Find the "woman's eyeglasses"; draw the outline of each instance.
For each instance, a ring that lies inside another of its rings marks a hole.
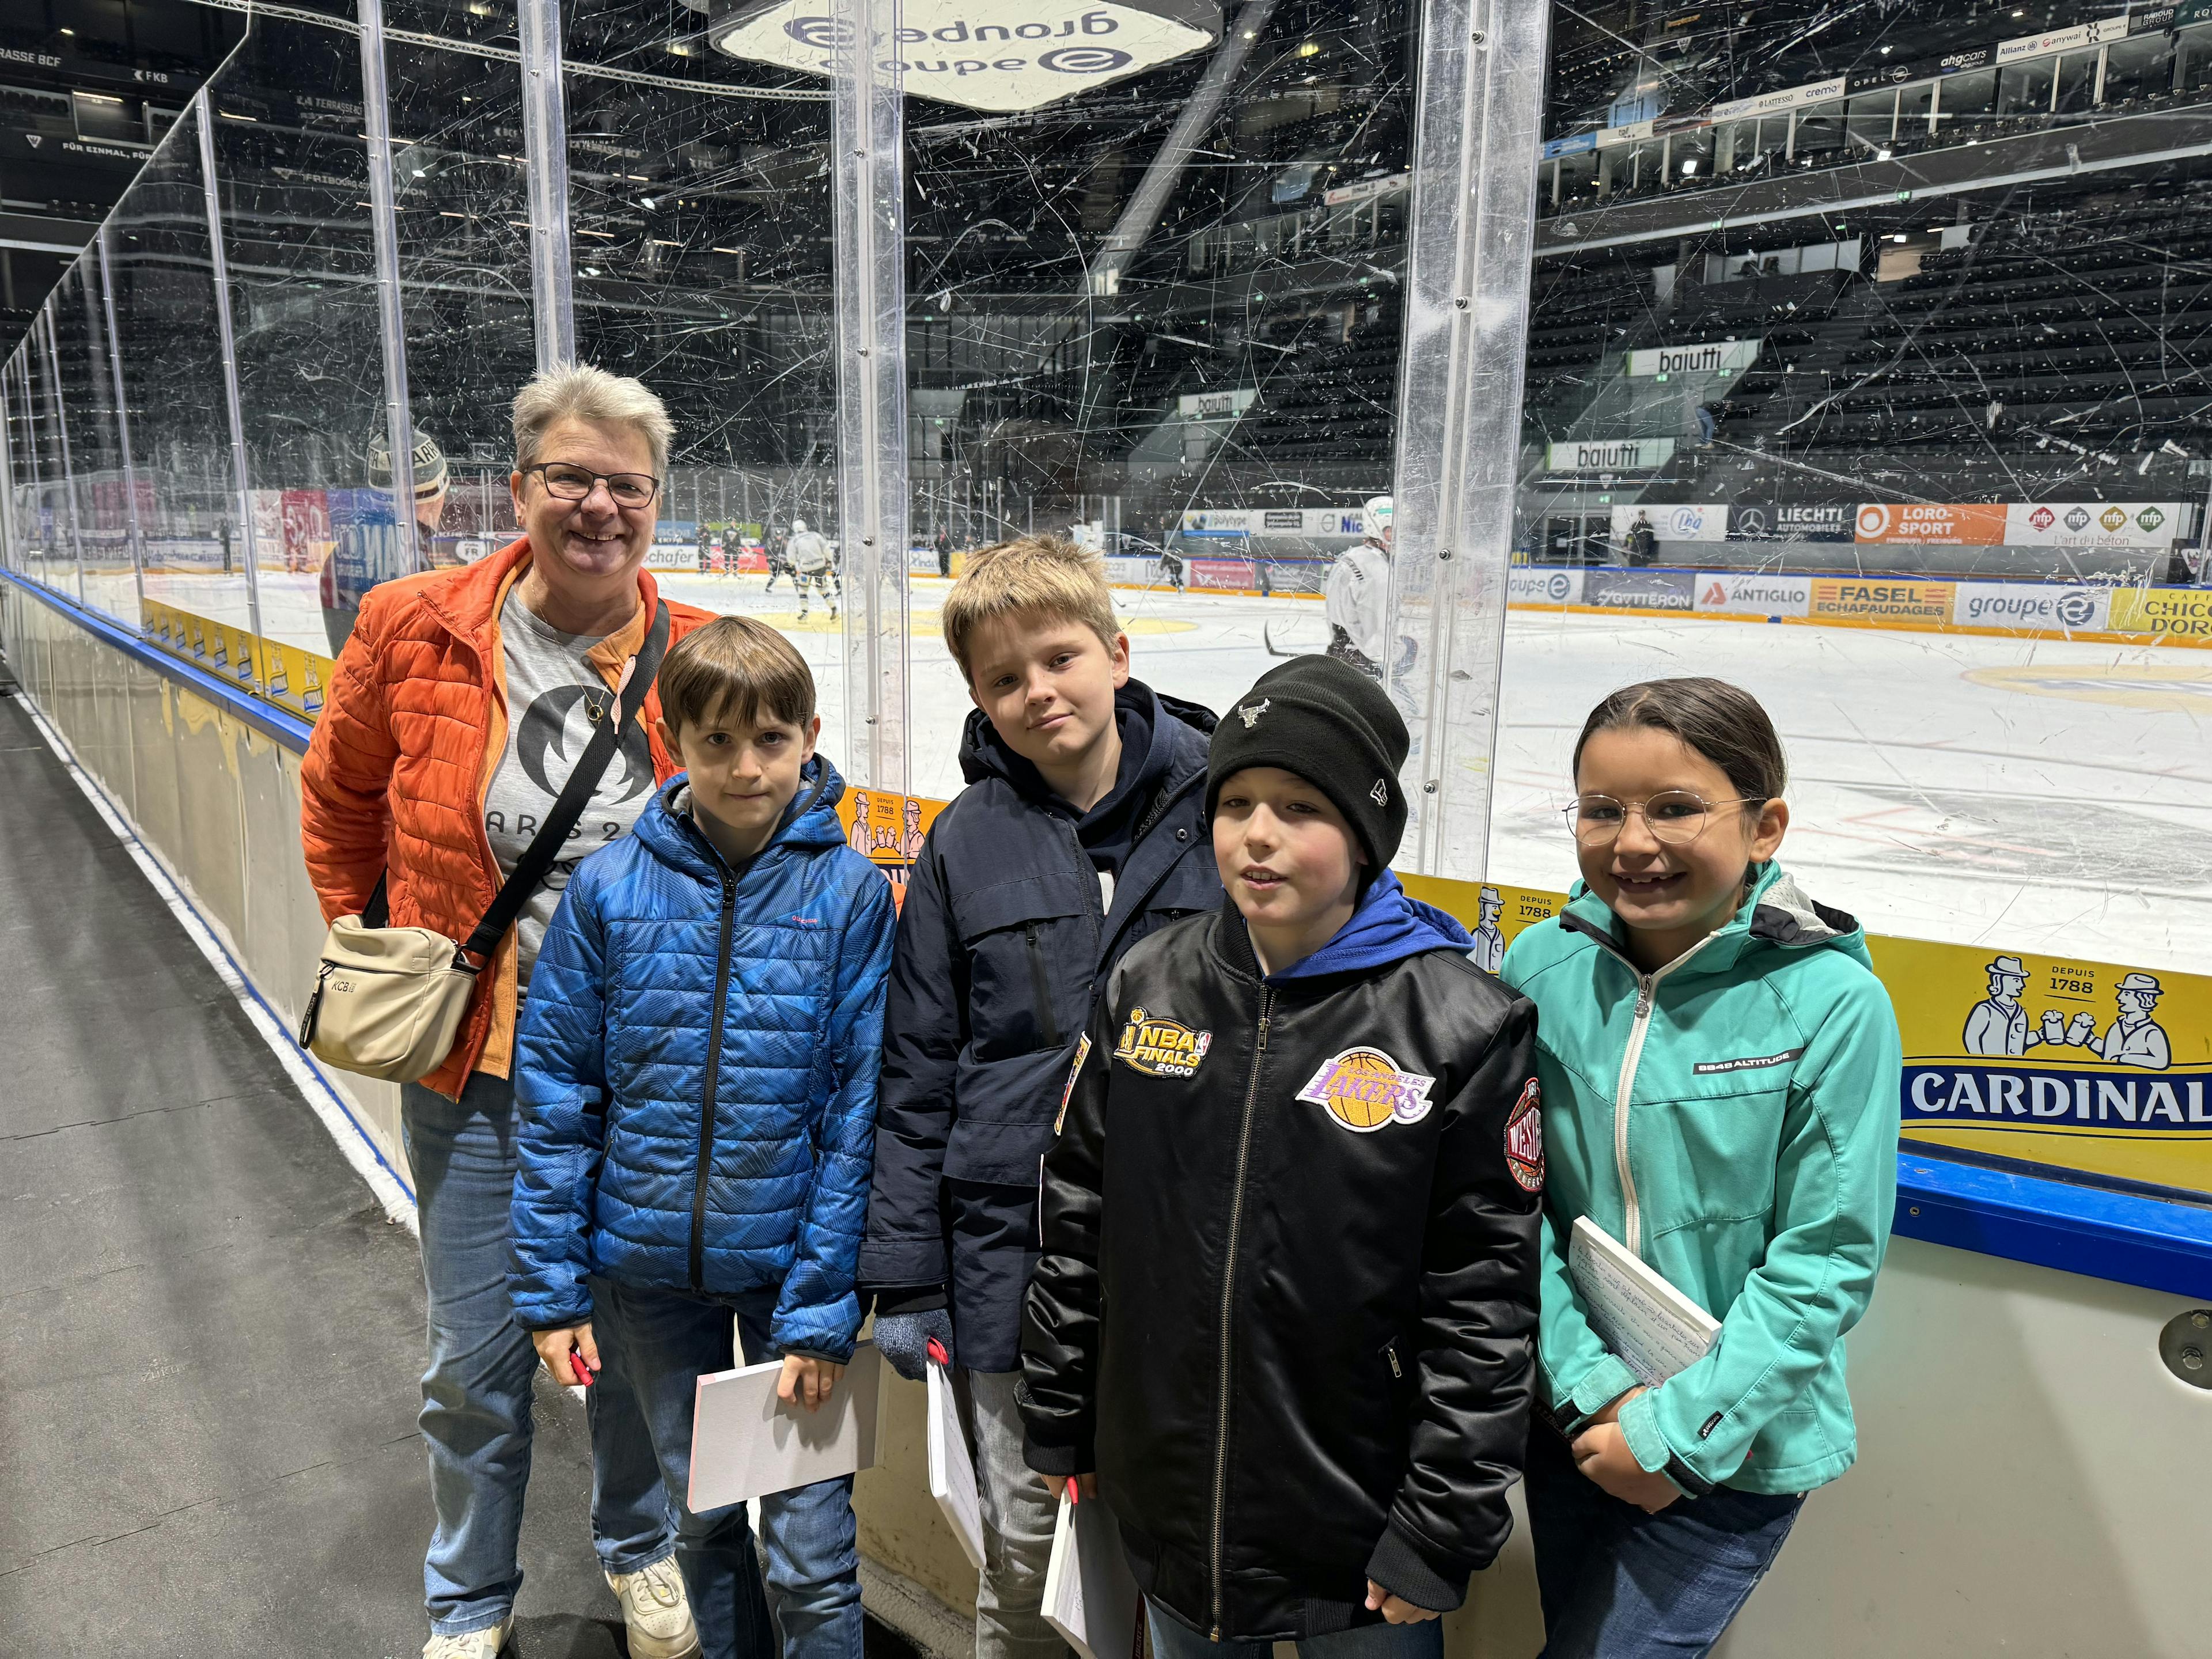
[[[1692,844],[1704,833],[1716,813],[1722,808],[1744,805],[1765,805],[1765,798],[1742,798],[1713,802],[1688,791],[1662,791],[1641,803],[1626,803],[1604,794],[1585,794],[1562,810],[1577,842],[1589,847],[1608,846],[1616,841],[1632,815],[1641,816],[1652,838],[1663,844],[1675,846]]]
[[[652,475],[633,472],[599,474],[577,465],[561,463],[539,463],[520,469],[525,474],[536,473],[541,477],[549,493],[558,500],[581,501],[589,496],[596,484],[604,483],[612,501],[620,507],[639,507],[649,504],[658,494],[660,482]]]

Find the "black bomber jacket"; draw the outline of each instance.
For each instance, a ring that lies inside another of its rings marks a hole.
[[[1046,1474],[1096,1471],[1141,1588],[1188,1624],[1218,1638],[1297,1639],[1377,1620],[1364,1606],[1367,1578],[1425,1608],[1453,1609],[1510,1531],[1506,1492],[1521,1471],[1530,1401],[1543,1159],[1534,1065],[1534,1010],[1449,949],[1428,949],[1370,969],[1263,980],[1240,914],[1228,905],[1172,924],[1131,951],[1108,979],[1074,1065],[1058,1135],[1043,1162],[1041,1261],[1026,1299],[1023,1399],[1028,1462]]]

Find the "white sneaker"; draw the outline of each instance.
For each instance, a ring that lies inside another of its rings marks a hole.
[[[666,1557],[629,1575],[606,1574],[607,1581],[619,1601],[626,1628],[630,1659],[694,1659],[701,1647],[678,1565],[673,1557]]]
[[[512,1616],[490,1627],[459,1635],[433,1635],[422,1650],[422,1659],[494,1659],[505,1645],[513,1626]]]

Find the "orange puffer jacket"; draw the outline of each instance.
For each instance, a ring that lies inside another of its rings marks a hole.
[[[306,863],[326,921],[359,912],[386,872],[390,925],[427,927],[457,940],[467,938],[495,897],[501,878],[485,832],[483,805],[507,738],[507,698],[498,617],[512,585],[527,570],[531,552],[526,537],[475,565],[427,573],[379,585],[365,598],[352,635],[340,655],[301,769],[302,838]],[[512,931],[478,983],[460,1038],[426,1085],[456,1099],[472,1071],[509,1074],[517,1006],[516,955]],[[588,659],[611,689],[642,642],[659,597],[653,574],[639,571],[641,607],[629,624],[594,647]],[[642,708],[657,781],[680,769],[653,728],[661,714],[657,689],[648,692]],[[714,618],[710,612],[671,602],[670,643]]]

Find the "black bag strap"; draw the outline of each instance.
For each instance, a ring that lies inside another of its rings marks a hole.
[[[489,960],[558,856],[656,678],[668,641],[670,617],[665,601],[657,605],[654,617],[623,692],[615,719],[601,720],[544,821],[501,886],[481,921],[460,948],[465,954]],[[387,874],[380,878],[361,915],[364,927],[383,927],[388,916]]]

